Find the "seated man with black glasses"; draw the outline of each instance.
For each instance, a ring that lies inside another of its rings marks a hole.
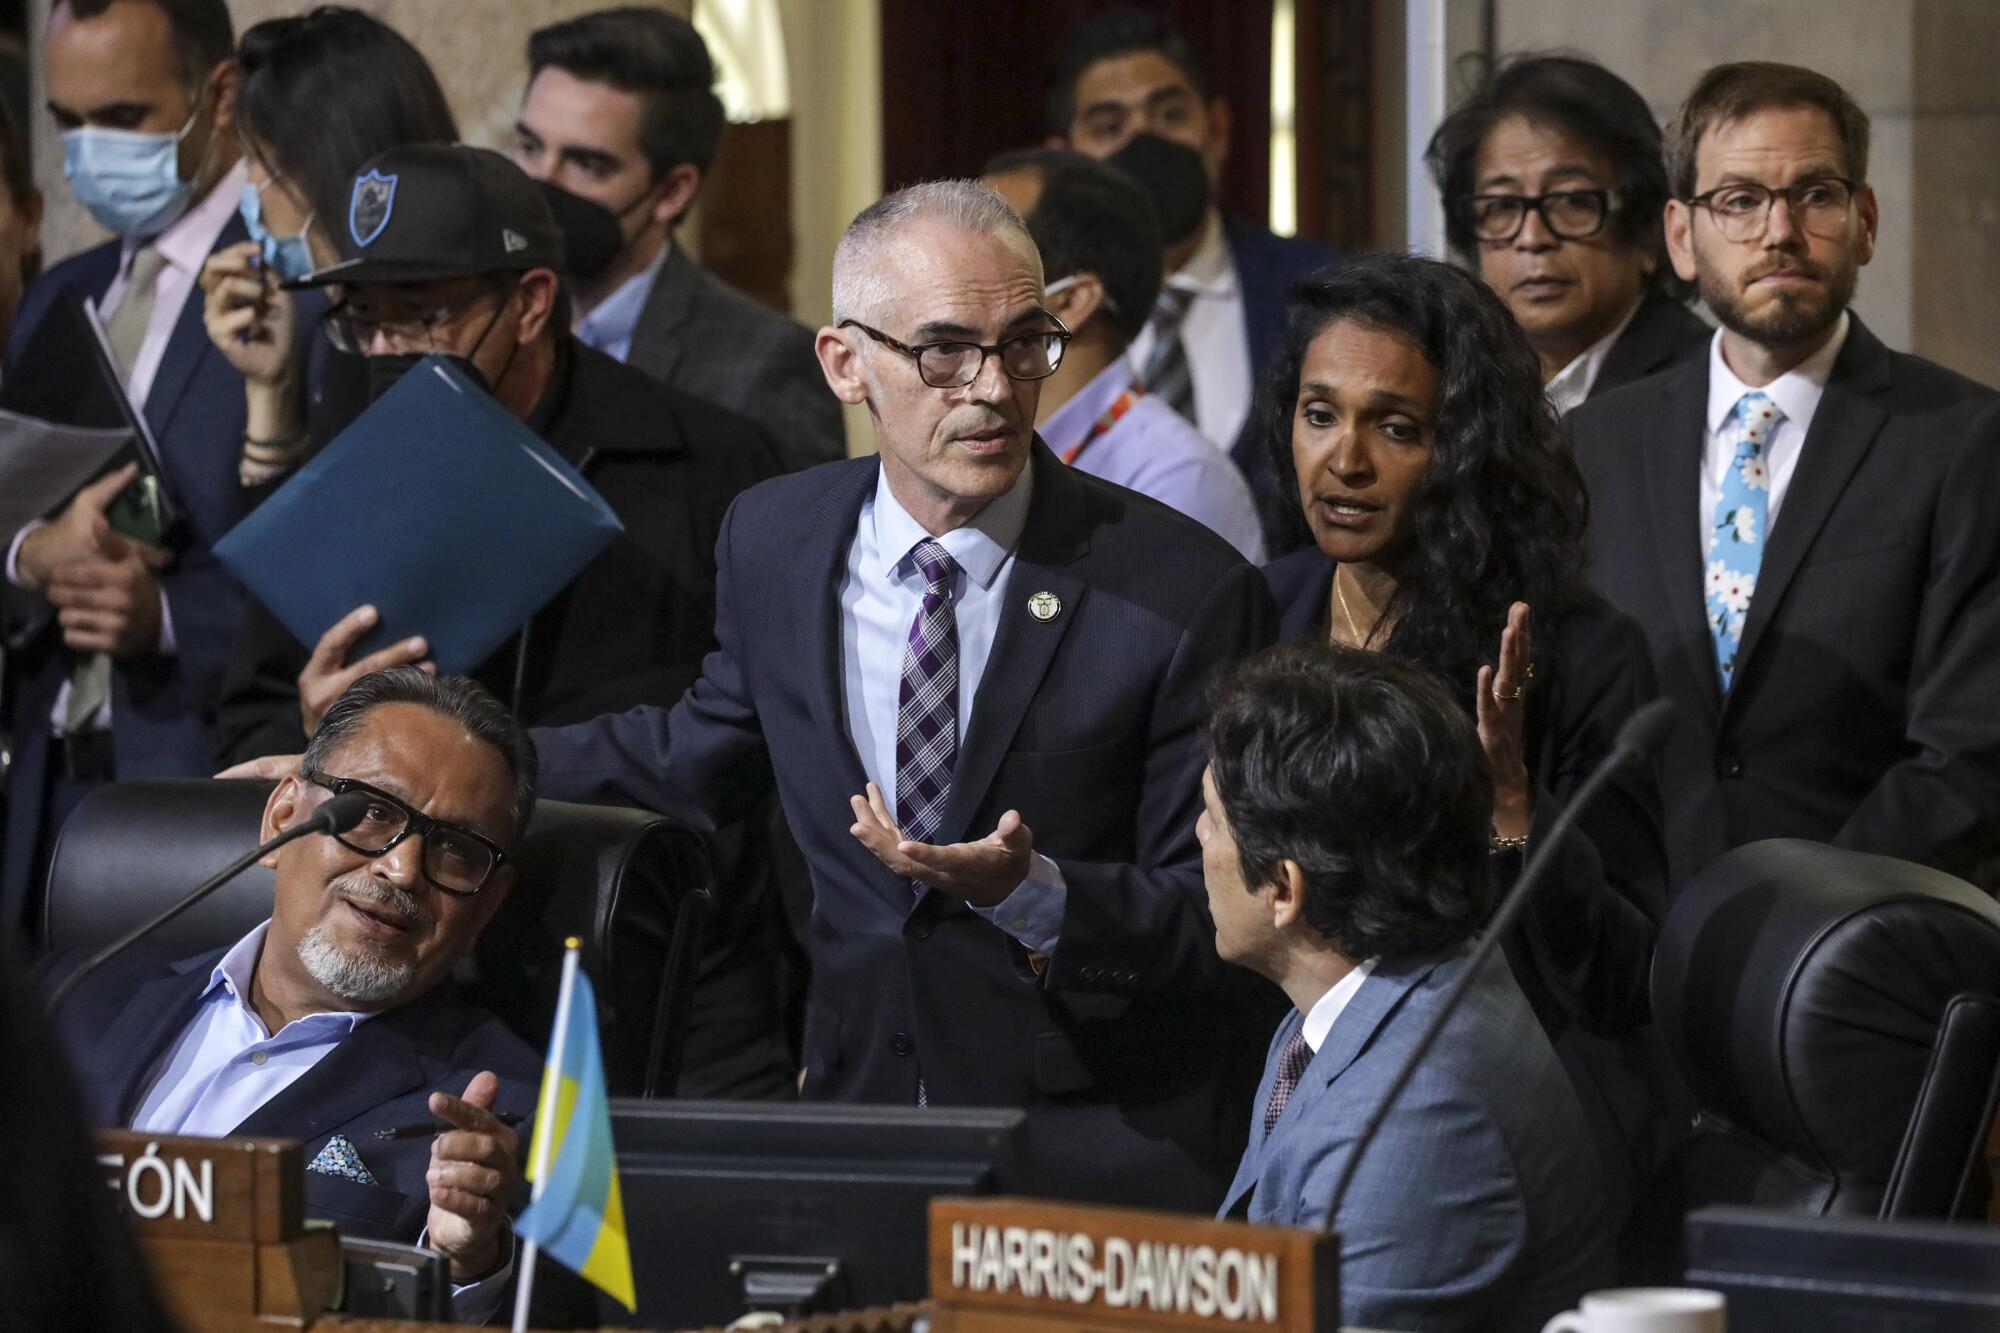
[[[458,1317],[481,1320],[497,1310],[514,1268],[510,1214],[524,1201],[520,1171],[540,1070],[540,1057],[490,1015],[468,1007],[448,978],[506,898],[513,876],[507,853],[535,806],[536,749],[523,727],[476,682],[403,667],[363,676],[331,706],[297,768],[270,793],[259,837],[268,840],[339,792],[362,791],[375,801],[348,833],[299,839],[270,856],[277,883],[271,918],[233,945],[187,960],[135,949],[88,977],[53,1016],[93,1123],[164,1134],[271,1136],[301,1140],[306,1161],[305,1211],[353,1235],[427,1244],[449,1258]],[[435,1119],[439,1133],[385,1139],[380,1131]],[[72,960],[58,957],[46,980],[56,983]]]

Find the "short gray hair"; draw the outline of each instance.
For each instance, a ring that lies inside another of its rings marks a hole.
[[[510,842],[525,829],[535,807],[538,757],[534,742],[520,722],[485,688],[467,676],[437,676],[413,666],[400,666],[365,674],[348,687],[328,710],[300,760],[301,770],[321,773],[332,754],[362,729],[368,714],[381,705],[411,703],[440,714],[498,751],[508,767],[514,788],[511,812],[513,824]]]
[[[934,220],[961,230],[991,234],[1012,230],[1020,235],[1034,253],[1034,243],[1025,222],[993,188],[973,179],[942,179],[918,183],[890,193],[861,211],[845,229],[834,255],[832,282],[832,314],[835,324],[848,318],[873,321],[886,297],[887,283],[872,262],[882,244],[908,224],[921,220]]]

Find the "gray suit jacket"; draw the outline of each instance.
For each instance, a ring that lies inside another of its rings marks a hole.
[[[635,327],[628,363],[672,387],[750,418],[766,430],[788,471],[846,457],[840,405],[825,382],[813,350],[813,334],[803,325],[771,310],[705,272],[678,247],[672,248],[662,266]]]
[[[1600,1213],[1604,1187],[1578,1100],[1502,958],[1490,959],[1404,1090],[1360,1163],[1339,1213],[1341,1324],[1407,1330],[1530,1330],[1612,1278],[1611,1237]],[[1275,1225],[1324,1227],[1333,1186],[1359,1130],[1466,960],[1457,954],[1380,962],[1339,1016],[1267,1139],[1261,1129],[1279,1055],[1304,1018],[1294,1009],[1274,1034],[1253,1113],[1250,1142],[1220,1214]]]

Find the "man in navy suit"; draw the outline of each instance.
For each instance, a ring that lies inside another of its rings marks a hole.
[[[1044,307],[1041,262],[1021,220],[986,186],[951,180],[909,188],[868,207],[847,229],[834,259],[834,324],[816,335],[821,367],[837,396],[870,409],[879,454],[764,483],[738,498],[718,542],[718,648],[683,701],[538,734],[547,791],[566,799],[630,802],[716,825],[775,788],[814,877],[803,1095],[816,1099],[931,1105],[1025,1105],[1045,1112],[1053,1191],[1169,1206],[1212,1208],[1237,1156],[1255,1049],[1235,1015],[1264,999],[1218,965],[1202,900],[1191,828],[1198,808],[1196,746],[1213,669],[1272,634],[1273,608],[1257,574],[1218,536],[1165,506],[1062,465],[1032,433],[1040,381],[1059,364],[1065,336]]]
[[[527,1136],[499,1119],[533,1111],[540,1060],[515,1035],[459,997],[448,975],[505,900],[513,877],[505,856],[535,805],[535,749],[520,725],[475,682],[401,667],[363,677],[332,706],[296,770],[277,785],[266,805],[261,836],[268,840],[339,792],[364,791],[372,804],[347,833],[298,839],[271,856],[277,884],[272,918],[232,946],[183,961],[135,950],[85,980],[54,1016],[93,1123],[165,1134],[278,1136],[304,1142],[306,1214],[335,1221],[346,1234],[429,1244],[450,1259],[458,1315],[481,1319],[496,1309],[513,1267],[509,1214],[521,1201],[519,1155]],[[440,1133],[384,1139],[379,1131],[437,1119]]]
[[[237,209],[243,183],[232,113],[238,76],[229,17],[222,0],[62,0],[51,13],[44,50],[49,103],[61,132],[72,191],[117,238],[54,267],[29,286],[6,353],[9,374],[20,363],[56,301],[91,300],[105,320],[132,399],[144,411],[160,443],[165,483],[186,517],[184,538],[171,556],[109,530],[102,511],[120,482],[87,488],[50,522],[9,534],[6,571],[18,612],[9,625],[7,718],[17,739],[0,876],[0,931],[20,929],[30,908],[31,887],[67,811],[92,787],[115,778],[207,772],[215,748],[212,726],[224,655],[240,608],[240,592],[210,555],[210,546],[247,510],[237,472],[246,422],[241,380],[206,336],[196,278],[209,253],[246,237]]]
[[[1501,957],[1486,961],[1384,1120],[1378,1137],[1356,1155],[1356,1137],[1466,966],[1465,946],[1492,909],[1487,826],[1493,795],[1481,748],[1465,713],[1428,674],[1381,654],[1294,643],[1239,665],[1217,693],[1199,834],[1218,951],[1278,984],[1296,1006],[1274,1034],[1245,1153],[1220,1216],[1319,1229],[1336,1208],[1343,1326],[1528,1331],[1611,1277],[1610,1235],[1602,1213],[1604,1183],[1571,1085]]]
[[[1126,165],[1154,194],[1166,240],[1166,281],[1152,320],[1131,346],[1132,363],[1151,393],[1169,398],[1211,441],[1230,452],[1266,513],[1266,534],[1273,557],[1296,545],[1296,526],[1279,501],[1268,451],[1255,436],[1254,396],[1283,327],[1287,291],[1293,280],[1338,258],[1336,252],[1311,239],[1278,236],[1250,219],[1224,215],[1210,203],[1228,153],[1231,120],[1228,100],[1213,95],[1201,55],[1181,30],[1165,17],[1128,6],[1114,6],[1083,18],[1066,34],[1054,57],[1045,108],[1052,142]],[[1179,148],[1190,161],[1178,169],[1169,148]]]

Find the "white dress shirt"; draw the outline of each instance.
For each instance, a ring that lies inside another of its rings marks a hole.
[[[1765,534],[1774,532],[1783,497],[1795,471],[1803,443],[1820,402],[1832,368],[1852,325],[1844,311],[1830,339],[1805,361],[1758,390],[1769,396],[1785,416],[1765,442],[1764,457],[1770,478]],[[1722,333],[1719,329],[1712,339],[1709,360],[1709,391],[1704,429],[1700,498],[1698,550],[1706,551],[1723,482],[1733,459],[1734,448],[1720,433],[1741,395],[1753,391],[1728,366],[1722,354]]]
[[[885,469],[879,469],[876,490],[862,505],[840,590],[843,684],[848,731],[868,778],[880,787],[890,811],[895,811],[900,685],[908,635],[925,591],[925,580],[911,553],[930,534],[895,500]],[[1009,491],[988,503],[971,522],[936,539],[959,566],[952,597],[958,640],[957,741],[962,752],[981,679],[992,647],[1033,488],[1032,460]],[[1066,884],[1056,864],[1036,852],[1023,885],[994,908],[973,908],[1032,950],[1053,953],[1063,918]]]
[[[1375,966],[1377,959],[1370,958],[1357,964],[1319,999],[1305,1017],[1302,1032],[1307,1044],[1315,1054],[1319,1051],[1337,1019],[1351,1001]]]
[[[126,391],[135,408],[144,411],[149,393],[188,298],[196,292],[199,273],[231,218],[237,215],[246,174],[240,160],[203,199],[152,240],[164,261],[155,279],[153,304],[143,338],[127,378]],[[126,295],[133,258],[147,238],[122,238],[118,271],[95,307],[101,322],[107,324]],[[7,548],[5,576],[15,587],[28,587],[18,568],[19,551],[26,537],[44,524],[38,520],[23,527]],[[163,589],[160,594],[160,629],[153,653],[171,657],[176,650],[170,604]],[[65,735],[70,682],[62,682],[51,712],[53,735]],[[112,703],[108,698],[91,721],[91,729],[104,730],[111,726]]]
[[[1575,357],[1546,383],[1545,392],[1559,415],[1568,413],[1587,399],[1611,348],[1629,325],[1644,301],[1643,293],[1610,332]]]
[[[1220,214],[1211,209],[1196,251],[1182,268],[1167,277],[1167,285],[1195,292],[1181,328],[1195,400],[1196,425],[1202,434],[1225,451],[1231,449],[1249,415],[1254,388],[1243,300],[1239,279],[1225,239]],[[1155,340],[1150,322],[1130,347],[1131,365],[1145,367]]]
[[[324,1011],[293,1020],[276,1034],[270,1033],[250,1001],[252,981],[270,926],[266,920],[231,947],[215,965],[192,1020],[149,1073],[131,1128],[142,1133],[227,1137],[249,1118],[308,1072],[374,1013]],[[453,1312],[462,1322],[481,1322],[497,1311],[513,1271],[511,1234],[509,1260],[496,1272],[474,1283],[453,1283]]]

